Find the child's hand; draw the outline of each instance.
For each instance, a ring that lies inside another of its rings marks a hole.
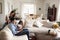
[[[21,31],[22,28],[22,25],[18,25],[18,27]]]

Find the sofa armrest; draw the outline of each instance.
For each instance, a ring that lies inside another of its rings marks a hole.
[[[7,40],[6,33],[2,31],[2,33],[0,30],[0,40]]]
[[[9,32],[5,31],[0,31],[0,40],[11,40],[12,38],[12,36]]]

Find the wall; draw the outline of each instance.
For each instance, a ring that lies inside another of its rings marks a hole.
[[[4,9],[4,0],[0,0],[0,1],[2,4],[2,13],[0,13],[0,25],[4,23],[5,16],[3,15],[5,15],[4,12],[5,12]]]
[[[11,6],[12,8],[13,2],[12,0],[4,0],[5,4],[4,2],[5,6],[5,15],[8,15],[12,9]]]
[[[52,8],[52,6],[54,3],[57,8],[59,4],[59,0],[52,0],[54,1],[50,0],[45,0],[45,3],[48,3]]]
[[[59,3],[57,15],[57,20],[55,21],[60,21],[60,0],[59,1]]]
[[[8,15],[11,10],[12,0],[0,0],[1,3],[2,3],[2,14],[0,14],[0,25],[3,25],[5,21],[5,16]],[[10,4],[10,5],[9,4]],[[9,5],[9,6],[8,5]]]
[[[43,13],[44,7],[44,0],[36,0],[35,5],[36,3],[36,12],[38,15],[45,14]],[[41,10],[38,9],[41,8]]]
[[[17,11],[15,11],[19,14],[16,15],[20,16],[21,14],[21,10],[22,2],[21,4],[20,0],[16,1],[18,0],[14,0],[13,3],[13,9],[17,9]]]

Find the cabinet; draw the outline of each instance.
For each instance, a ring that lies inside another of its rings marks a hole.
[[[55,21],[56,19],[56,15],[57,9],[54,4],[51,9],[51,7],[48,7],[47,19],[49,19],[49,21]]]

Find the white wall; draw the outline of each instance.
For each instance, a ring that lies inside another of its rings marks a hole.
[[[14,0],[13,3],[13,9],[17,9],[17,11],[15,12],[19,13],[18,15],[19,17],[21,13],[21,9],[22,3],[19,1],[21,0],[16,1],[18,0]]]
[[[4,6],[4,0],[0,0],[0,1],[2,4],[2,13],[0,13],[0,25],[4,23],[5,16],[3,15],[5,15]]]
[[[36,13],[39,15],[43,14],[44,4],[44,0],[36,0],[35,5],[36,3]],[[41,10],[38,9],[41,8]]]
[[[11,6],[10,6],[11,4],[12,5],[12,0],[0,0],[0,1],[2,4],[2,14],[0,14],[0,25],[4,24],[5,22],[5,16],[8,15],[11,10]],[[10,5],[9,6],[8,8],[8,4],[10,4]],[[8,13],[8,11],[9,11],[9,12]]]
[[[59,0],[45,0],[45,3],[48,3],[52,8],[52,6],[54,3],[57,8],[59,4]]]
[[[60,0],[59,0],[59,4],[57,14],[57,20],[55,21],[60,21]]]
[[[14,1],[10,0],[4,0],[5,4],[4,2],[5,6],[5,15],[8,15],[12,9],[11,8],[11,7],[13,3],[12,2]]]

